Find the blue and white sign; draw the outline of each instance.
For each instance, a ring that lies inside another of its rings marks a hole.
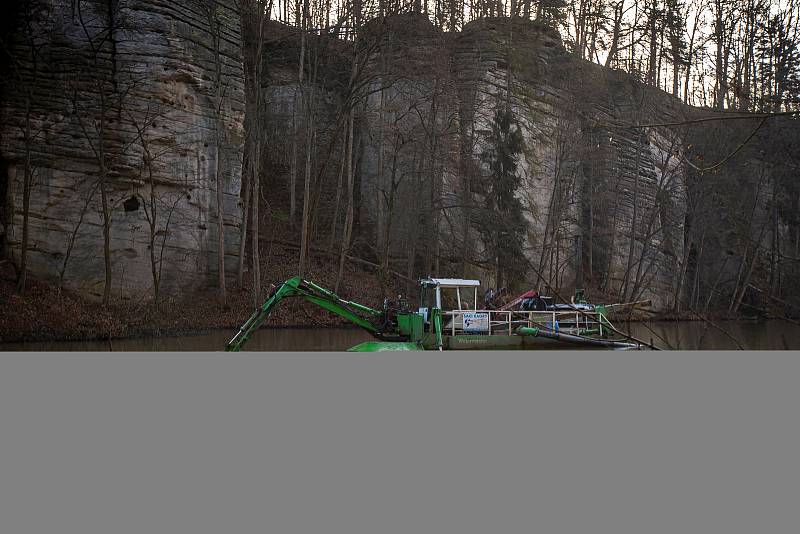
[[[480,333],[489,331],[489,313],[469,312],[465,312],[463,315],[463,330],[467,333]]]

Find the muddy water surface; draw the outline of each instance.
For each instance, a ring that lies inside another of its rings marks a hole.
[[[732,349],[767,350],[800,349],[800,326],[783,321],[723,321],[712,325],[701,322],[618,323],[618,328],[645,341],[652,341],[656,346],[674,349]],[[0,350],[13,351],[209,351],[221,350],[236,331],[226,329],[197,335],[135,338],[112,340],[110,346],[108,341],[77,341],[10,343],[0,344]],[[356,329],[288,328],[274,329],[260,329],[248,342],[246,348],[253,351],[341,351],[371,338],[366,332]]]

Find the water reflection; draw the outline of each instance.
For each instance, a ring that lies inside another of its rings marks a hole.
[[[0,344],[0,350],[13,351],[183,351],[191,352],[204,351],[221,351],[236,332],[235,330],[224,329],[196,335],[118,339],[112,340],[110,349],[108,341],[86,341],[40,342]],[[246,351],[342,351],[358,343],[372,339],[369,334],[359,329],[316,328],[280,328],[276,329],[260,329],[247,341]]]
[[[652,340],[656,346],[666,349],[688,349],[692,350],[721,349],[774,350],[800,349],[800,326],[783,321],[774,320],[761,322],[751,321],[720,321],[712,324],[700,321],[622,323],[617,325],[620,330],[646,341]]]
[[[620,323],[616,326],[622,331],[666,349],[738,349],[740,344],[743,349],[800,350],[800,326],[777,320],[761,322],[739,321],[721,321],[714,326],[699,321],[685,322]],[[110,347],[108,341],[79,341],[8,343],[0,344],[0,350],[9,351],[141,351],[221,351],[236,331],[225,329],[197,335],[117,339],[112,341]],[[370,335],[360,329],[299,328],[261,329],[253,335],[246,345],[247,351],[342,351],[361,342],[372,339]]]

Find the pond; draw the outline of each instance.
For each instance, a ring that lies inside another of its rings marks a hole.
[[[748,321],[721,321],[713,325],[699,321],[644,322],[618,323],[618,329],[645,341],[652,341],[656,346],[667,349],[730,349],[769,350],[800,349],[800,326],[783,321],[771,320],[762,322]],[[188,352],[221,350],[235,333],[233,329],[222,329],[196,335],[132,338],[112,340],[111,345],[106,341],[55,341],[0,344],[0,351],[129,351],[184,351]],[[342,351],[361,342],[372,339],[369,334],[359,329],[343,328],[263,328],[254,334],[245,346],[249,351]]]

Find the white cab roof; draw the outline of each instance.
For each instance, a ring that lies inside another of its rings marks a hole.
[[[438,285],[443,288],[473,287],[476,287],[480,285],[480,281],[476,280],[462,279],[436,278],[432,278],[427,280],[423,280],[426,282],[432,282]]]

